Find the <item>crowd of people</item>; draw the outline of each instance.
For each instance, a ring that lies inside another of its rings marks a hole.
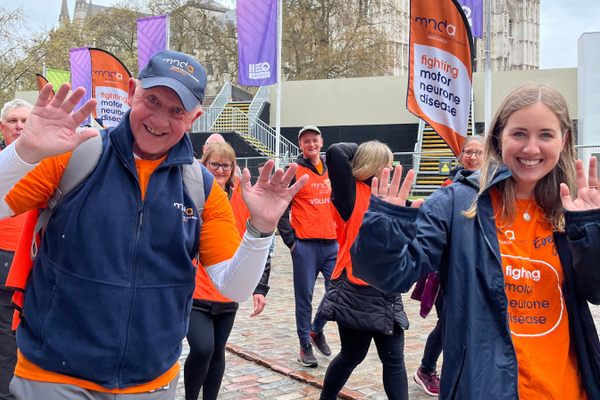
[[[273,172],[273,160],[262,165],[254,186],[248,169],[238,176],[235,150],[217,133],[207,138],[200,161],[195,159],[187,131],[201,114],[207,75],[196,60],[180,52],[164,51],[156,54],[129,85],[129,111],[117,127],[104,130],[76,129],[96,105],[92,99],[73,112],[85,91],[63,85],[49,102],[51,86],[43,87],[35,107],[16,99],[2,108],[0,128],[5,138],[0,161],[0,399],[174,399],[183,339],[191,346],[183,368],[186,400],[217,399],[225,367],[225,348],[240,302],[253,297],[253,317],[265,312],[275,228],[291,252],[299,363],[310,368],[319,366],[314,350],[326,356],[333,354],[324,334],[327,321],[336,322],[341,348],[327,367],[320,399],[335,399],[374,341],[381,364],[384,392],[389,399],[408,399],[408,381],[404,358],[405,330],[410,329],[401,294],[413,289],[412,297],[420,301],[422,318],[435,307],[438,321],[427,340],[422,361],[413,378],[429,395],[447,399],[600,399],[600,344],[587,303],[600,303],[600,274],[594,264],[600,255],[600,200],[596,159],[591,157],[587,172],[575,155],[572,125],[564,98],[550,86],[530,84],[514,89],[501,104],[487,135],[466,138],[456,167],[442,187],[425,199],[408,200],[415,172],[402,173],[387,145],[376,141],[331,144],[323,157],[323,136],[318,126],[307,125],[297,133],[301,156],[287,167]],[[99,136],[102,148],[89,176],[67,191],[62,188],[80,143]],[[39,217],[40,238],[26,235],[29,218],[50,205],[54,211],[46,221]],[[313,294],[319,272],[324,278],[325,294],[313,316]],[[24,287],[13,287],[6,278],[14,273],[25,274]],[[166,59],[192,66],[184,71],[174,70]],[[16,315],[13,300],[20,293],[22,300]],[[436,365],[443,350],[444,360],[440,376]]]

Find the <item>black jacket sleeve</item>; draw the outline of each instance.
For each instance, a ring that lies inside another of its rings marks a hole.
[[[284,212],[277,225],[277,229],[282,239],[287,247],[290,248],[296,243],[296,236],[295,231],[291,225],[289,215],[291,207],[291,202]],[[290,184],[291,187],[296,181],[295,175]]]
[[[588,301],[596,305],[600,304],[600,269],[598,265],[600,258],[600,210],[588,210],[573,212],[565,211],[565,226],[574,269],[576,274],[576,279],[578,287]]]
[[[331,185],[331,201],[344,221],[348,221],[352,215],[355,206],[356,196],[356,184],[355,179],[352,173],[352,168],[350,163],[355,153],[358,146],[356,143],[338,143],[330,146],[326,153],[326,160],[329,173],[329,178]]]
[[[270,254],[267,258],[263,273],[258,284],[257,285],[253,293],[253,295],[257,294],[261,294],[266,297],[270,288],[268,284],[270,275],[271,265],[271,257]]]

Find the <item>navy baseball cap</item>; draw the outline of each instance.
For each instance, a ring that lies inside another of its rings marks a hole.
[[[183,53],[168,50],[164,50],[155,54],[141,71],[138,76],[142,83],[142,88],[147,89],[160,86],[165,86],[175,91],[179,97],[186,111],[192,111],[198,104],[203,102],[205,89],[207,84],[207,76],[205,71],[201,64],[188,55]]]

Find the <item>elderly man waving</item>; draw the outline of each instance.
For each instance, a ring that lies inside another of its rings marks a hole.
[[[84,398],[103,399],[173,399],[179,374],[178,361],[190,311],[195,275],[193,260],[196,254],[218,289],[234,301],[243,301],[250,296],[261,275],[277,221],[306,178],[287,188],[297,168],[293,165],[286,174],[280,169],[269,179],[272,161],[252,188],[249,171],[244,171],[242,182],[244,200],[251,214],[241,244],[226,196],[207,171],[203,169],[203,187],[206,197],[202,214],[198,216],[192,198],[182,183],[182,165],[194,163],[192,147],[186,132],[200,115],[206,81],[204,68],[188,55],[164,50],[154,56],[136,78],[129,81],[129,103],[131,107],[118,126],[102,131],[103,149],[97,166],[89,177],[59,203],[46,228],[24,295],[23,320],[17,331],[19,358],[10,390],[19,398],[74,399]],[[76,112],[70,114],[85,92],[80,88],[67,98],[69,87],[65,83],[47,106],[50,84],[43,89],[19,139],[0,154],[0,219],[43,206],[53,193],[73,149],[98,133],[91,130],[72,133],[96,105],[92,99]]]

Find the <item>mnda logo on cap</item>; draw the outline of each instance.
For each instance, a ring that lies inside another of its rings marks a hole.
[[[182,73],[191,77],[197,82],[200,81],[193,75],[194,71],[194,67],[188,63],[189,62],[171,58],[163,58],[163,62],[170,63],[171,69]]]

